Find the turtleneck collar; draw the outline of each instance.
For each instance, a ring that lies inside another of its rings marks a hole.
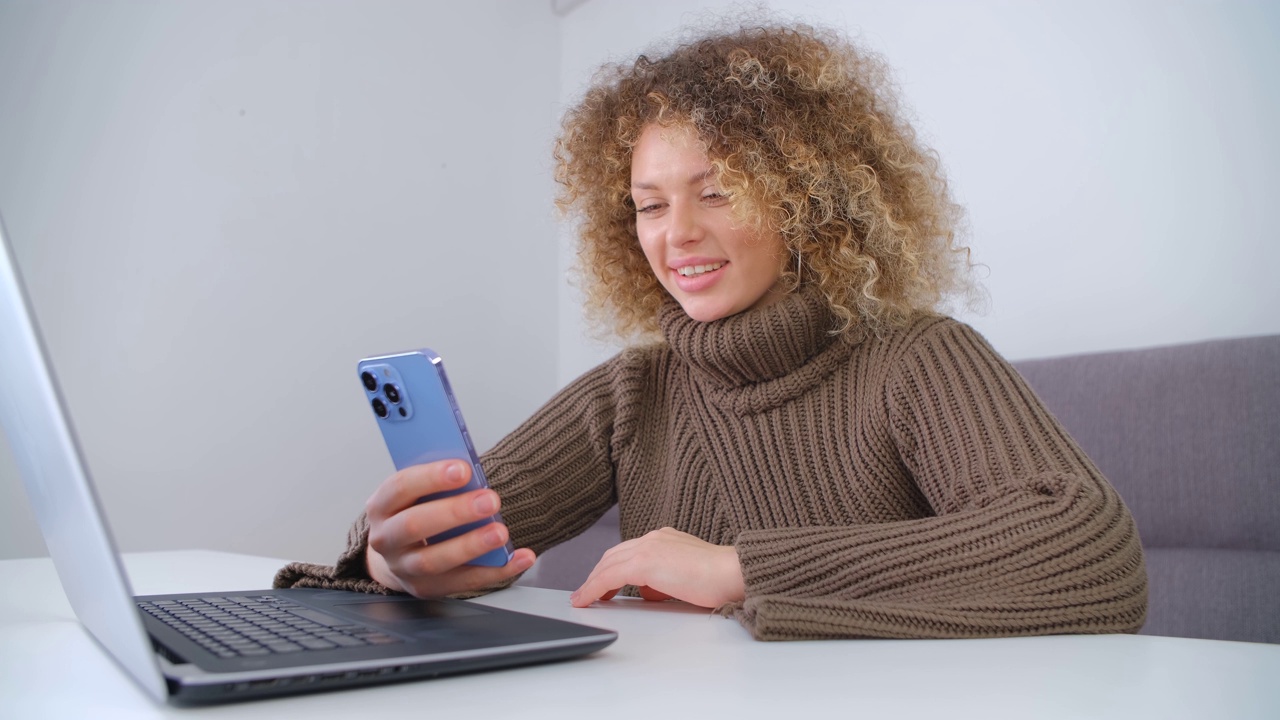
[[[824,297],[815,287],[805,287],[764,308],[749,310],[717,321],[701,322],[691,319],[673,298],[665,298],[659,317],[660,328],[673,352],[702,378],[718,388],[727,390],[779,380],[794,375],[818,356],[826,356],[843,344],[839,337],[829,332],[839,324]]]

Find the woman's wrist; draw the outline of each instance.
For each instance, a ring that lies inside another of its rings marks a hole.
[[[740,561],[735,546],[722,546],[722,569],[723,586],[725,593],[725,602],[740,602],[745,600],[745,581]]]

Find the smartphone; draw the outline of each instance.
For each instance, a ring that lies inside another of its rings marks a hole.
[[[459,459],[470,463],[472,470],[470,481],[460,489],[423,496],[418,503],[489,487],[439,354],[426,348],[397,354],[366,358],[358,362],[358,373],[367,398],[395,467],[399,470],[414,465],[446,459]],[[510,560],[514,549],[509,541],[505,548],[497,548],[469,561],[470,565],[503,566]],[[502,521],[499,513],[488,518],[462,525],[427,539],[428,543],[440,542],[489,523]]]

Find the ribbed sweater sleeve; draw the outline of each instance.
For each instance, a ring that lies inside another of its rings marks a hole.
[[[588,372],[565,387],[524,424],[502,440],[481,459],[492,486],[502,497],[502,512],[516,547],[528,547],[538,554],[585,531],[616,502],[614,471],[617,456],[632,427],[639,380],[634,352],[624,353]]]
[[[1146,616],[1146,574],[1135,524],[1119,496],[1008,364],[978,334],[963,324],[944,320],[907,339],[884,384],[885,419],[901,460],[936,515],[922,519],[856,526],[742,531],[735,543],[744,573],[747,600],[732,609],[758,639],[789,639],[840,637],[936,638],[1074,633],[1137,632]]]
[[[624,353],[581,376],[563,389],[529,419],[480,458],[490,485],[502,499],[502,513],[515,547],[531,547],[537,554],[586,530],[614,504],[613,459],[617,444],[634,423],[616,416],[620,406],[626,411],[634,404],[626,399],[637,395],[633,386],[637,381],[634,353]],[[393,592],[370,578],[365,562],[369,529],[367,520],[362,512],[348,531],[347,546],[333,565],[293,562],[278,571],[273,584],[276,588],[305,587],[384,593]],[[510,585],[513,579],[482,591],[461,594],[456,597],[472,597]]]
[[[365,561],[369,528],[366,516],[362,512],[348,530],[347,546],[333,565],[302,562],[293,562],[278,570],[273,582],[273,588],[314,588],[385,594],[392,594],[392,590],[375,581],[369,576]]]

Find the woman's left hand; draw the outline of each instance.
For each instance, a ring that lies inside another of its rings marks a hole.
[[[585,607],[597,600],[609,600],[625,585],[637,585],[644,599],[653,600],[678,599],[702,607],[715,608],[744,598],[744,583],[740,563],[734,546],[715,546],[692,535],[667,527],[620,544],[608,550],[597,564],[584,584],[570,596],[574,607]]]

